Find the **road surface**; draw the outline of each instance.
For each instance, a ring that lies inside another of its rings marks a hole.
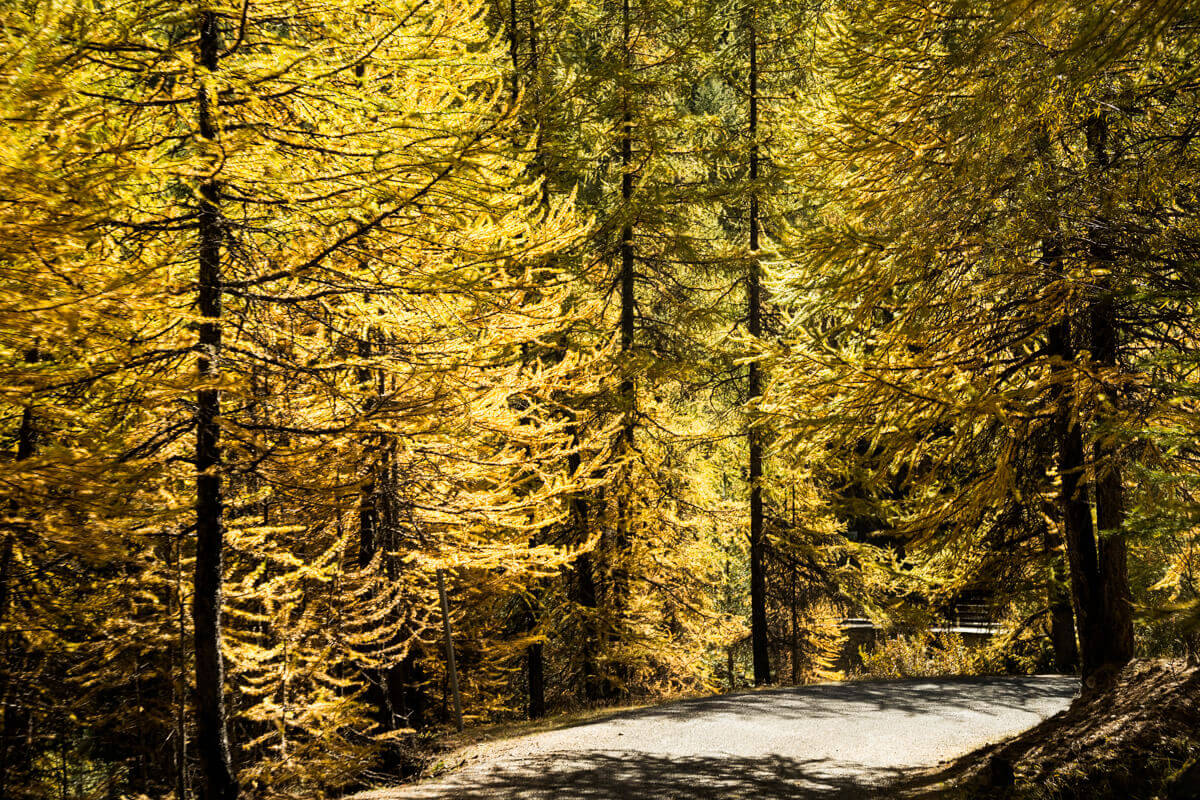
[[[757,800],[889,797],[884,786],[909,770],[932,765],[1019,732],[1065,708],[1076,693],[1079,679],[1066,677],[1003,677],[843,683],[709,697],[619,713],[607,718],[507,740],[477,745],[465,754],[466,762],[459,770],[422,784],[363,793],[361,800],[464,800],[475,798],[518,800]]]

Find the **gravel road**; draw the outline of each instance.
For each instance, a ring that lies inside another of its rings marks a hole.
[[[1066,677],[1006,677],[843,683],[709,697],[619,713],[603,719],[472,747],[461,769],[430,782],[360,794],[360,800],[504,798],[515,800],[742,800],[888,797],[886,785],[909,769],[929,766],[1021,731],[1066,707],[1077,691],[1078,679]]]

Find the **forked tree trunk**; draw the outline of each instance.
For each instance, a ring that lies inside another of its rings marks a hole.
[[[1085,473],[1084,444],[1081,430],[1073,412],[1073,365],[1075,353],[1070,337],[1070,323],[1064,316],[1049,329],[1048,352],[1056,358],[1055,415],[1055,436],[1058,443],[1059,501],[1062,510],[1064,534],[1080,648],[1081,671],[1085,681],[1105,663],[1105,640],[1108,634],[1105,616],[1104,595]]]
[[[1049,330],[1047,353],[1055,358],[1053,399],[1055,435],[1058,445],[1059,497],[1079,647],[1080,672],[1086,687],[1102,684],[1132,656],[1132,621],[1125,565],[1124,540],[1119,536],[1099,541],[1092,515],[1083,432],[1077,416],[1074,365],[1077,356],[1071,330],[1072,316],[1068,308]],[[1100,530],[1118,530],[1123,521],[1120,475],[1115,456],[1101,439],[1096,452],[1100,473],[1096,487],[1097,521]],[[1088,327],[1097,361],[1115,367],[1116,349],[1112,309],[1104,306],[1105,293],[1099,305],[1092,304],[1081,322]],[[1054,234],[1043,243],[1042,264],[1059,272],[1064,253],[1061,237]],[[1107,165],[1102,136],[1089,129],[1088,138],[1099,171]],[[1096,247],[1104,247],[1093,230],[1094,240],[1088,249],[1091,259],[1105,257]]]

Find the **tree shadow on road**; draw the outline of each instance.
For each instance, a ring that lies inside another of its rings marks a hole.
[[[769,718],[798,721],[818,719],[843,718],[850,714],[890,710],[912,715],[943,714],[982,709],[987,714],[999,709],[1031,712],[1044,703],[1068,702],[1078,694],[1079,678],[1068,676],[985,676],[967,677],[851,681],[738,692],[676,700],[665,704],[627,709],[596,709],[582,718],[577,715],[554,716],[532,723],[509,724],[480,732],[479,741],[511,738],[623,721],[679,721],[711,715],[748,719]]]
[[[929,767],[928,741],[913,753],[905,750],[909,738],[919,740],[928,729],[950,737],[1004,711],[1047,716],[1065,705],[1076,692],[1077,678],[928,679],[819,685],[692,699],[661,706],[626,711],[557,729],[579,731],[552,743],[544,737],[525,753],[494,751],[457,772],[428,783],[362,795],[377,800],[404,798],[539,800],[825,800],[864,800],[897,796],[884,787],[911,776],[917,762]],[[858,726],[828,747],[820,742],[805,742],[801,734],[820,735],[821,726],[805,727],[817,720],[844,720]],[[746,753],[746,743],[728,736],[754,736],[755,726],[768,722],[777,728],[772,752]],[[823,751],[821,757],[797,758],[777,752],[802,754],[804,747]],[[610,737],[631,735],[619,746]],[[731,731],[723,740],[712,732]],[[789,731],[798,733],[793,743]]]
[[[431,797],[478,798],[504,798],[514,800],[696,800],[800,800],[807,798],[854,800],[882,797],[880,785],[900,778],[901,770],[864,770],[861,765],[843,766],[830,760],[800,760],[774,755],[752,758],[719,755],[705,756],[669,756],[626,751],[594,751],[545,754],[527,762],[509,762],[484,774],[461,775],[442,784]]]
[[[677,719],[709,714],[753,718],[769,717],[800,720],[843,718],[848,714],[878,711],[896,711],[915,715],[948,714],[966,710],[981,710],[989,714],[998,709],[1031,710],[1046,702],[1071,700],[1078,692],[1078,678],[1066,676],[1022,677],[1000,677],[915,679],[887,681],[854,681],[697,698],[619,713],[596,722],[618,720]]]

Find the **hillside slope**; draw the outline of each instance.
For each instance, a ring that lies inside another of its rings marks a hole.
[[[1012,739],[976,750],[908,783],[904,796],[912,798],[994,798],[1008,800],[1200,800],[1200,669],[1177,662],[1136,662],[1123,670],[1109,690],[1086,692],[1067,709]]]

